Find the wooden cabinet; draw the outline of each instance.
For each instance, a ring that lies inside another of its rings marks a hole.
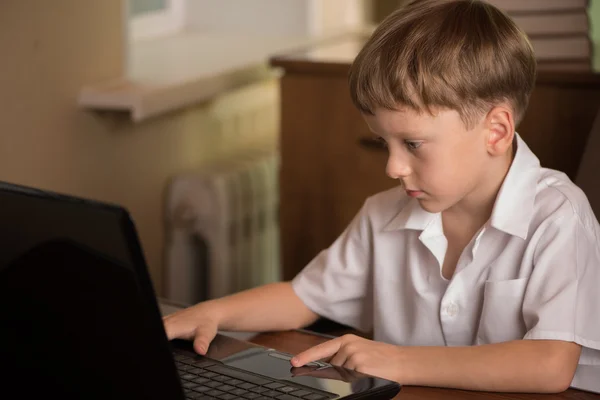
[[[329,246],[345,228],[368,196],[394,186],[396,182],[385,176],[386,151],[377,147],[362,117],[352,104],[348,90],[347,75],[349,66],[364,42],[364,37],[350,37],[305,52],[275,57],[270,64],[283,68],[284,74],[281,80],[281,110],[280,229],[284,280],[291,279],[320,251]],[[595,74],[577,73],[540,72],[528,111],[518,130],[528,144],[538,156],[544,166],[565,171],[571,178],[575,176],[588,134],[600,105],[600,76]]]
[[[344,76],[319,76],[292,74],[282,77],[282,118],[280,186],[280,222],[284,278],[290,279],[313,257],[336,238],[358,210],[368,194],[377,192],[396,183],[384,173],[386,158],[385,152],[368,151],[358,146],[361,138],[372,136],[359,113],[354,109],[347,92],[347,84]]]

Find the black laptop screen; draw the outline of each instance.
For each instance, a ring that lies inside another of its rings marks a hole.
[[[138,243],[126,213],[120,208],[0,187],[0,371],[1,377],[0,398],[29,398],[94,399],[182,399],[177,376],[155,303],[141,254],[136,254]]]

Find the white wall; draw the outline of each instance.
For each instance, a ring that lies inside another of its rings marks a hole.
[[[83,85],[118,77],[123,73],[124,51],[121,0],[84,1],[80,0],[1,0],[0,5],[0,52],[3,56],[0,71],[0,180],[38,187],[120,204],[129,209],[137,225],[152,278],[158,292],[162,293],[164,232],[163,210],[165,185],[174,174],[201,166],[212,160],[230,156],[258,143],[275,143],[278,109],[277,82],[267,82],[226,94],[206,103],[137,124],[132,124],[126,116],[98,114],[77,108],[77,96]]]

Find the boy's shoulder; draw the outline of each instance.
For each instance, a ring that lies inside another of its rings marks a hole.
[[[598,223],[586,194],[564,173],[556,170],[545,168],[541,168],[536,193],[534,205],[534,214],[537,214],[538,218],[547,219],[577,218],[589,231],[598,234]]]
[[[393,209],[398,211],[398,207],[402,207],[408,203],[411,198],[407,195],[405,189],[400,185],[395,186],[395,187],[379,192],[368,197],[365,203],[366,206],[373,207],[381,207],[384,209]]]
[[[368,197],[363,206],[363,215],[368,218],[372,226],[383,228],[403,211],[408,211],[410,210],[405,210],[412,199],[406,193],[404,189],[401,185],[397,186],[387,190],[379,192]]]

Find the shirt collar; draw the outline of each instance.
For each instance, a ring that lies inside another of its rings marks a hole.
[[[518,134],[516,134],[517,144],[516,154],[499,192],[490,219],[490,225],[495,228],[511,235],[526,239],[533,214],[534,204],[541,167],[539,160]]]
[[[496,199],[490,220],[490,225],[495,228],[506,233],[526,239],[533,210],[537,183],[540,171],[540,162],[519,135],[515,133],[517,147],[514,158]],[[402,208],[390,221],[385,227],[383,231],[391,231],[404,229],[425,230],[430,223],[439,219],[439,214],[429,213],[422,208],[417,200],[410,198]]]
[[[383,231],[391,231],[404,229],[423,230],[429,225],[429,223],[435,219],[436,214],[428,212],[422,208],[417,200],[413,198],[409,198],[409,199],[402,208],[385,227]]]

